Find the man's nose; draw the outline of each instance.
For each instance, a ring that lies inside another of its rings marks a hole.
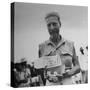
[[[54,27],[52,23],[50,27],[52,29],[54,29]]]

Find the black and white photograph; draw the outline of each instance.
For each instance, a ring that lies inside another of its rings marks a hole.
[[[55,4],[51,4],[31,3],[18,2],[15,2],[11,3],[11,54],[11,86],[16,88],[25,87],[38,87],[43,86],[66,85],[87,84],[88,84],[88,6],[79,6],[71,5]]]

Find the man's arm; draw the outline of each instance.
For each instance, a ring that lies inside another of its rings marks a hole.
[[[80,72],[80,67],[79,63],[78,58],[76,55],[75,49],[73,45],[73,56],[72,60],[73,66],[71,70],[64,74],[65,77],[69,77],[74,75]]]

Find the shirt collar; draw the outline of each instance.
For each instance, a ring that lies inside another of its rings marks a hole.
[[[61,35],[61,40],[60,41],[56,47],[58,47],[62,45],[63,44],[65,44],[65,40]],[[46,42],[48,46],[49,45],[55,46],[55,45],[50,39],[49,37],[49,40]]]

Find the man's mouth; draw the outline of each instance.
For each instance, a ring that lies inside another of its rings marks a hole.
[[[51,30],[50,34],[58,34],[59,32],[59,30],[55,29],[53,30]]]

